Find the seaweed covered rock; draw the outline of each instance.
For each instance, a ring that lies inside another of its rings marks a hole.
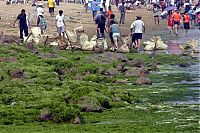
[[[8,71],[9,74],[12,79],[21,79],[25,78],[25,75],[23,70],[17,70],[19,69],[16,70]]]
[[[93,97],[84,96],[80,98],[78,102],[78,106],[81,107],[83,112],[102,112],[103,111],[101,105],[99,104],[97,99]]]
[[[50,110],[50,108],[43,108],[40,113],[39,118],[40,121],[54,121],[55,120],[55,116],[53,114]]]
[[[140,67],[144,65],[144,62],[140,59],[134,59],[128,62],[128,64],[129,66],[134,67]]]
[[[140,76],[136,81],[135,83],[138,85],[150,84],[151,86],[152,82],[147,76],[147,72],[148,73],[143,67],[140,71]]]
[[[140,70],[136,68],[130,68],[125,72],[125,76],[128,77],[136,77],[140,76]]]
[[[108,69],[105,71],[105,75],[110,76],[116,76],[118,73],[119,72],[115,69]]]

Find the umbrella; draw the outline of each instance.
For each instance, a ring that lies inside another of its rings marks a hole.
[[[165,7],[164,11],[168,11],[178,9],[174,6],[170,6],[166,8]]]
[[[195,14],[199,12],[200,12],[200,8],[197,8],[194,12]]]

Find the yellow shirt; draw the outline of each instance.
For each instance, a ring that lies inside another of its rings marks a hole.
[[[55,7],[55,3],[54,2],[56,1],[52,0],[48,0],[48,7]]]

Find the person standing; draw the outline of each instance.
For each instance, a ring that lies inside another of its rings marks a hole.
[[[186,11],[183,16],[183,23],[186,35],[186,38],[188,34],[188,30],[190,29],[190,17]]]
[[[125,2],[122,2],[122,4],[119,8],[120,14],[120,22],[119,20],[120,25],[125,24],[125,13],[126,11]]]
[[[91,4],[91,5],[92,14],[94,21],[97,14],[97,10],[98,4],[96,1],[96,0],[93,0]]]
[[[111,21],[114,21],[115,24],[118,24],[117,20],[115,19],[115,15],[113,14],[111,14],[109,20],[108,18],[107,27],[109,32],[109,36],[112,44],[114,45],[113,33],[112,32],[110,29],[111,23]]]
[[[153,7],[153,11],[154,15],[153,13],[155,24],[155,25],[158,24],[159,26],[159,16],[160,18],[159,9],[160,9],[158,5],[156,4],[154,4]]]
[[[178,10],[174,10],[176,11],[173,13],[173,19],[175,31],[176,37],[178,35],[178,31],[180,23],[181,17],[181,15]]]
[[[196,20],[199,26],[199,31],[200,29],[200,12],[198,12],[196,16]]]
[[[55,0],[48,0],[48,5],[47,3],[49,10],[49,14],[50,12],[51,17],[54,17],[54,12],[55,4]]]
[[[83,1],[85,2],[85,10],[87,14],[88,6],[88,0]]]
[[[106,1],[107,0],[103,0],[102,4],[103,12],[104,16],[106,17],[107,10]]]
[[[59,10],[59,14],[56,16],[56,20],[57,34],[58,32],[60,39],[62,36],[63,34],[63,40],[64,38],[64,34],[66,25],[65,24],[63,12],[62,10]]]
[[[15,26],[15,24],[18,20],[19,21],[19,25],[20,35],[20,39],[23,39],[23,32],[25,35],[25,37],[28,37],[28,26],[29,22],[27,16],[25,12],[25,9],[22,9],[20,14],[18,15],[16,20],[14,22],[13,26]],[[27,23],[28,21],[28,25]]]
[[[37,25],[38,27],[38,22],[40,18],[39,17],[39,16],[43,16],[44,12],[43,5],[44,4],[40,3],[37,5],[36,11],[37,15],[36,13],[37,19]]]
[[[108,22],[111,16],[112,13],[113,15],[113,12],[111,8],[111,6],[108,7],[107,16],[108,20]]]
[[[135,40],[135,48],[139,50],[141,43],[142,35],[145,31],[145,28],[144,23],[141,19],[143,18],[141,16],[137,16],[136,19],[137,20],[132,23],[130,29],[131,27],[131,33],[134,37],[135,38],[131,40]]]

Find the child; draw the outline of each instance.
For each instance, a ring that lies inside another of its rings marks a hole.
[[[187,37],[188,31],[190,28],[190,17],[186,11],[183,16],[183,23],[186,35]]]
[[[110,18],[110,17],[113,12],[111,8],[111,6],[108,7],[107,16],[109,22]]]
[[[62,10],[59,10],[59,13],[56,17],[56,21],[57,31],[59,35],[60,39],[63,33],[63,40],[64,38],[65,26],[66,26],[64,21],[64,17],[63,12]]]
[[[167,16],[168,22],[168,27],[170,31],[171,35],[173,35],[173,29],[172,31],[173,27],[173,24],[174,26],[173,21],[172,11],[171,9],[168,13],[168,18]]]
[[[39,20],[37,26],[38,24],[38,28],[39,26],[41,30],[41,34],[44,34],[44,30],[46,30],[47,26],[45,19],[43,15],[40,15],[38,16]]]
[[[111,23],[110,30],[112,32],[112,36],[114,41],[114,45],[115,49],[118,49],[119,48],[118,41],[120,37],[120,29],[118,24],[116,24],[114,20],[111,20],[110,25]]]

